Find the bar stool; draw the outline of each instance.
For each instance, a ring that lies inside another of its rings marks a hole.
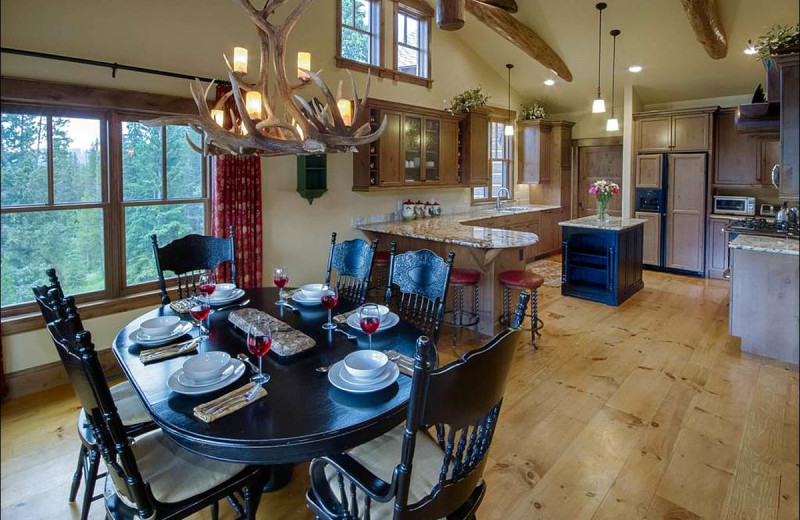
[[[390,261],[390,255],[389,251],[376,251],[374,255],[374,264],[375,282],[370,289],[374,291],[377,287],[379,299],[383,296],[382,292],[386,289],[386,281],[388,278],[388,272]]]
[[[479,283],[481,275],[480,271],[463,268],[452,268],[449,278],[449,285],[453,289],[452,306],[451,310],[444,313],[451,315],[451,320],[442,320],[453,327],[453,346],[455,346],[457,341],[457,328],[470,327],[478,324],[480,319],[479,310]],[[464,309],[464,287],[474,287],[474,298],[471,312]]]
[[[509,322],[511,315],[511,310],[510,306],[512,289],[523,291],[528,290],[531,295],[530,301],[531,313],[531,328],[526,330],[530,330],[532,334],[532,339],[531,343],[534,349],[538,349],[536,342],[537,336],[541,337],[541,330],[544,326],[543,321],[538,318],[538,288],[543,285],[544,279],[540,276],[534,273],[524,270],[510,270],[501,272],[498,276],[498,280],[503,286],[503,312],[500,318],[501,325],[506,326]]]

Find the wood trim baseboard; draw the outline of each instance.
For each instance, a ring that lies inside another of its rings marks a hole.
[[[61,362],[59,361],[5,374],[5,378],[8,391],[6,398],[14,398],[45,390],[71,383]],[[112,379],[121,376],[122,372],[110,348],[96,352],[106,377]]]

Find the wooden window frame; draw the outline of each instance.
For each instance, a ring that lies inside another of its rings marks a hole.
[[[125,97],[126,92],[99,88],[41,83],[26,90],[30,82],[3,77],[3,87],[13,94],[0,102],[0,111],[45,115],[49,117],[74,117],[101,118],[101,171],[102,195],[100,203],[52,203],[53,177],[52,171],[51,136],[48,135],[48,204],[20,206],[3,206],[0,210],[2,214],[23,212],[99,208],[103,209],[104,227],[103,234],[104,246],[105,289],[76,295],[83,319],[159,304],[160,296],[157,280],[127,286],[126,266],[124,208],[134,206],[202,203],[204,207],[204,233],[210,233],[211,185],[211,159],[205,157],[202,162],[202,196],[198,198],[169,199],[165,188],[160,200],[124,201],[122,186],[122,121],[131,121],[184,112],[190,105],[183,98],[155,95],[143,96],[132,91],[130,99]],[[13,334],[41,328],[41,319],[36,302],[29,301],[0,308],[2,335]],[[163,144],[167,130],[162,128],[162,183],[166,181],[166,148]],[[59,101],[53,102],[48,96],[42,101],[31,101],[28,97],[42,98],[40,87]],[[124,98],[135,108],[129,111],[125,106],[116,108]],[[48,134],[51,127],[48,121]]]
[[[394,26],[393,35],[393,71],[397,74],[407,78],[415,78],[421,84],[426,84],[429,89],[432,84],[432,31],[434,11],[424,0],[393,0],[393,22]],[[416,48],[400,43],[398,35],[399,30],[398,15],[403,14],[417,19],[423,27],[420,31],[419,38],[426,37],[425,45]],[[401,45],[408,47],[425,54],[424,66],[426,70],[424,76],[418,76],[400,71],[398,65],[398,47]]]
[[[372,31],[365,31],[354,26],[342,24],[342,0],[336,0],[336,58],[338,67],[340,61],[352,64],[357,64],[369,68],[373,67],[382,68],[385,51],[384,42],[384,9],[382,0],[368,0],[372,6],[371,21]],[[370,59],[369,63],[362,62],[343,57],[342,52],[342,31],[345,27],[360,33],[369,35],[370,41],[370,55],[376,54],[376,60]]]
[[[488,139],[489,139],[487,156],[489,172],[491,178],[491,166],[493,161],[501,161],[505,163],[507,167],[506,174],[506,181],[508,185],[509,195],[500,199],[505,201],[513,200],[514,196],[514,141],[516,135],[512,137],[504,136],[505,159],[493,159],[491,155],[492,149],[492,124],[501,124],[505,126],[509,121],[510,114],[513,122],[513,111],[509,114],[508,110],[493,109],[493,114],[489,117],[488,126],[489,124]],[[471,205],[481,205],[494,203],[496,198],[491,196],[492,187],[491,183],[486,186],[474,186],[470,187],[470,195]],[[475,188],[487,188],[488,197],[475,197]]]

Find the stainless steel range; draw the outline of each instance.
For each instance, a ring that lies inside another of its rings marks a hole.
[[[783,222],[771,221],[761,218],[746,218],[748,219],[733,220],[726,226],[725,231],[730,234],[746,234],[773,237],[783,237],[787,238],[800,239],[800,229],[797,222]]]

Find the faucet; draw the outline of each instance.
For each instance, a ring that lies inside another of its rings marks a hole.
[[[495,207],[496,211],[500,211],[502,208],[501,196],[504,191],[506,195],[510,197],[510,192],[507,188],[503,187],[498,190],[498,192],[496,198],[496,202]]]

